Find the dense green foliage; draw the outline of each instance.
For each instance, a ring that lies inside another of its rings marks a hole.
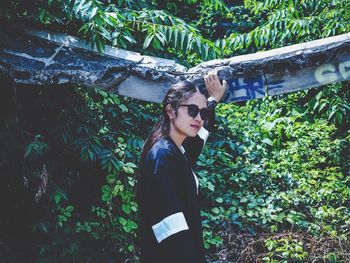
[[[207,191],[206,199],[210,200],[210,204],[203,214],[208,220],[208,229],[218,228],[223,231],[233,223],[237,229],[254,234],[264,232],[277,233],[289,230],[301,230],[313,235],[332,236],[346,239],[349,233],[350,213],[349,207],[350,193],[349,189],[350,183],[348,176],[349,172],[349,140],[335,135],[337,128],[325,119],[315,118],[310,122],[305,117],[305,109],[299,106],[298,101],[304,96],[292,94],[287,99],[255,101],[244,107],[228,105],[221,106],[219,113],[222,118],[225,137],[220,139],[213,135],[212,148],[207,148],[198,165],[207,168],[201,172],[201,184]],[[304,262],[305,256],[295,262]],[[226,225],[222,229],[222,221],[227,221]],[[340,257],[345,255],[336,255]]]
[[[55,1],[49,0],[41,0],[37,1],[29,7],[27,1],[21,0],[12,1],[4,2],[5,8],[2,13],[3,18],[21,20],[32,23],[39,23],[74,34],[85,38],[101,52],[104,48],[105,44],[176,59],[187,65],[214,58],[229,57],[239,53],[245,53],[303,42],[317,38],[330,36],[349,31],[350,19],[348,12],[350,5],[349,1],[331,0],[324,1],[308,0],[302,1],[280,0],[268,0],[262,1],[246,0],[244,7],[232,3],[230,7],[222,0],[194,0],[176,1],[164,3],[150,0],[146,1],[130,1],[64,0]]]
[[[63,87],[60,91],[60,95],[56,95],[57,87],[52,87],[44,91],[37,89],[22,90],[16,88],[16,103],[8,103],[8,107],[3,109],[2,113],[4,117],[15,121],[8,121],[1,131],[1,139],[7,147],[3,151],[2,168],[8,173],[3,179],[12,177],[25,180],[24,187],[30,190],[22,199],[12,196],[16,207],[28,197],[31,210],[38,212],[30,227],[35,234],[43,243],[39,244],[40,262],[67,261],[73,260],[84,261],[89,257],[96,262],[105,262],[123,258],[123,254],[134,251],[135,232],[137,225],[134,219],[137,208],[134,191],[136,166],[146,129],[155,120],[148,112],[152,112],[152,105],[142,105],[138,102],[122,99],[97,90],[85,91],[80,88]],[[3,220],[5,231],[14,213],[9,213]],[[3,92],[1,98],[11,97],[13,91]],[[6,144],[5,141],[16,142],[15,146]],[[9,189],[4,189],[7,194],[15,194]],[[26,168],[27,172],[22,173],[21,168]],[[22,163],[18,166],[19,159]]]
[[[3,146],[0,151],[1,208],[4,212],[0,218],[0,261],[75,262],[120,262],[137,259],[137,206],[135,202],[135,186],[139,156],[143,142],[156,120],[160,110],[158,105],[115,96],[104,92],[83,87],[14,87],[2,76],[3,87],[0,91],[0,141]],[[318,90],[313,90],[248,102],[244,105],[220,105],[217,110],[217,131],[212,136],[196,164],[203,194],[203,219],[205,245],[211,258],[235,262],[310,262],[349,262],[350,189],[349,172],[350,114],[350,100],[349,82],[333,84]],[[28,21],[83,37],[100,50],[107,44],[174,59],[186,65],[193,65],[204,60],[225,57],[283,46],[350,31],[349,1],[313,0],[298,1],[284,0],[245,1],[244,5],[231,5],[219,0],[192,0],[164,2],[149,1],[45,0],[30,2],[18,0],[3,3],[0,15],[5,20]]]

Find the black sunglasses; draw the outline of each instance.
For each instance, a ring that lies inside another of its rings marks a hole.
[[[206,120],[209,118],[209,110],[208,108],[204,108],[200,109],[199,108],[197,105],[191,104],[182,104],[178,106],[186,106],[188,109],[188,114],[189,116],[195,118],[200,112],[200,115],[201,119],[205,121]]]

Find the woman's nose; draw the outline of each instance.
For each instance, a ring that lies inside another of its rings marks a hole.
[[[194,119],[194,120],[201,121],[202,121],[202,119],[200,115],[200,112],[198,112],[198,113]]]

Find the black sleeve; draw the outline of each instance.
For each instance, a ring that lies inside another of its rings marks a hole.
[[[170,153],[159,156],[153,161],[155,162],[149,172],[147,182],[144,186],[144,196],[146,200],[146,216],[154,234],[160,253],[169,259],[164,262],[171,262],[192,263],[198,261],[196,253],[194,241],[189,229],[185,216],[183,208],[183,201],[179,193],[179,182],[173,179],[177,176],[176,171],[178,171],[175,156]]]
[[[214,101],[208,101],[209,114],[209,118],[208,119],[204,124],[204,129],[206,130],[201,129],[199,133],[194,137],[187,137],[184,141],[182,145],[185,149],[185,153],[187,157],[187,158],[192,166],[195,164],[203,148],[206,141],[206,137],[209,135],[204,133],[207,132],[213,132],[215,129],[215,107],[217,103]]]

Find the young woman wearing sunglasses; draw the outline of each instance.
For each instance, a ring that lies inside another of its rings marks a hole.
[[[214,128],[215,107],[223,95],[227,85],[226,80],[221,84],[216,72],[211,72],[205,76],[206,90],[201,90],[189,81],[182,81],[172,86],[167,93],[162,104],[163,110],[158,122],[144,144],[139,167],[140,174],[137,187],[137,197],[140,213],[141,263],[201,263],[205,262],[200,212],[198,201],[198,180],[192,169],[205,143],[209,133]]]

